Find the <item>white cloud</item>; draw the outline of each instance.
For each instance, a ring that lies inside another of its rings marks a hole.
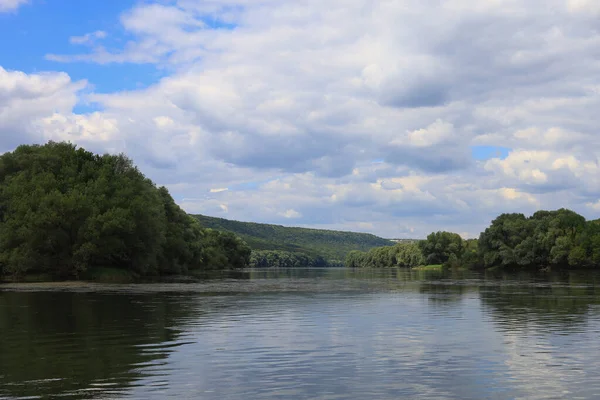
[[[9,12],[17,10],[19,7],[25,4],[29,3],[29,0],[0,0],[0,13],[5,12]]]
[[[527,146],[525,147],[537,148],[544,147],[556,149],[557,148],[563,148],[572,146],[593,138],[589,138],[577,132],[570,132],[558,127],[553,127],[543,131],[536,127],[533,127],[519,130],[514,133],[514,142],[517,143],[522,147]]]
[[[597,3],[571,0],[447,1],[441,5],[415,0],[400,2],[356,0],[313,1],[233,0],[141,3],[121,15],[120,24],[130,38],[121,49],[106,49],[94,41],[119,33],[101,31],[70,39],[75,44],[90,44],[89,52],[75,55],[48,55],[48,59],[66,62],[153,63],[168,76],[143,90],[83,95],[84,83],[73,83],[66,74],[29,75],[0,70],[0,148],[8,149],[24,140],[69,139],[101,151],[127,151],[156,182],[169,186],[186,210],[247,220],[308,225],[373,231],[389,237],[425,236],[430,230],[447,229],[475,236],[499,212],[569,207],[594,218],[600,191],[598,168],[600,88],[596,82],[600,69],[594,58],[600,48],[600,34],[590,15]],[[476,162],[471,155],[473,145],[509,147],[509,156]],[[102,111],[77,115],[72,112],[79,96],[98,105]]]
[[[51,118],[58,115],[58,119],[77,118],[76,116],[71,116],[71,111],[78,101],[77,94],[88,85],[85,81],[73,82],[67,74],[61,73],[26,74],[19,71],[8,71],[0,67],[0,151],[6,151],[18,144],[34,141],[43,141],[48,134],[42,127],[40,130],[40,121],[45,118]]]
[[[593,14],[600,13],[600,4],[595,0],[567,0],[567,6],[570,12],[579,13],[591,13]]]
[[[101,113],[96,112],[86,116],[78,115],[65,116],[59,113],[55,113],[48,117],[42,118],[38,121],[39,127],[48,140],[62,140],[67,141],[71,140],[81,142],[97,142],[106,143],[118,139],[119,129],[117,120],[108,118]]]
[[[453,136],[453,125],[442,121],[439,119],[426,128],[424,128],[408,132],[407,138],[407,144],[418,147],[429,147],[438,144],[447,139],[451,139]],[[402,140],[396,139],[391,144],[402,144]]]
[[[599,200],[595,202],[590,202],[586,203],[586,206],[594,210],[595,211],[600,211],[600,200]]]
[[[539,202],[535,198],[535,197],[527,193],[520,192],[513,188],[502,188],[498,190],[498,191],[505,200],[512,201],[523,199],[538,206]]]
[[[73,36],[69,38],[70,43],[74,44],[78,44],[81,45],[93,43],[96,39],[103,39],[107,37],[107,33],[104,31],[99,30],[97,31],[80,36]]]
[[[511,182],[517,185],[522,189],[527,189],[536,191],[553,192],[560,190],[578,188],[582,190],[598,191],[600,189],[598,175],[599,169],[597,155],[584,153],[574,154],[562,151],[538,150],[530,150],[518,149],[511,152],[504,160],[492,159],[485,163],[485,169],[495,173],[498,178],[505,182]]]
[[[301,218],[302,216],[302,214],[297,211],[292,209],[285,210],[287,211],[278,214],[288,219],[294,219]]]

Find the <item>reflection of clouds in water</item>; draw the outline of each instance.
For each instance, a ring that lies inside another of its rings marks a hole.
[[[0,292],[0,303],[14,297],[28,307],[0,307],[4,317],[5,349],[0,354],[0,375],[18,381],[14,373],[21,371],[26,378],[37,370],[42,378],[53,371],[39,357],[25,367],[21,359],[29,344],[52,356],[44,357],[64,380],[55,385],[84,385],[88,394],[93,392],[99,398],[113,389],[96,387],[115,381],[130,399],[162,399],[168,397],[215,399],[380,399],[586,398],[600,398],[600,295],[592,284],[540,283],[452,280],[411,281],[399,273],[361,271],[360,279],[352,279],[353,273],[345,270],[337,279],[316,279],[294,272],[277,279],[277,272],[267,280],[263,275],[253,280],[216,280],[197,285],[160,285],[110,286],[100,298],[93,286],[76,288],[77,303],[64,293],[48,302],[44,294]],[[86,386],[86,380],[77,375],[61,373],[61,366],[70,371],[75,363],[79,372],[88,371],[91,378],[112,374],[111,380],[100,379]],[[55,329],[79,332],[82,341],[69,340],[69,346],[52,334]],[[12,312],[30,331],[11,330]],[[74,316],[62,312],[77,304]],[[21,386],[35,389],[29,381],[20,380]],[[80,355],[91,352],[99,356],[87,358]]]
[[[566,330],[566,318],[549,318],[546,308],[532,314],[530,308],[521,307],[520,314],[472,288],[464,290],[428,286],[425,290],[416,286],[393,292],[311,293],[261,293],[195,297],[198,314],[177,327],[182,331],[180,340],[190,342],[170,354],[167,364],[160,367],[162,386],[158,392],[150,383],[134,390],[135,398],[161,398],[182,393],[206,399],[286,398],[353,399],[415,399],[548,398],[581,396],[595,399],[600,392],[596,379],[600,344],[597,340],[600,325],[598,319],[581,324],[581,317],[574,329]],[[498,295],[501,301],[514,298],[514,293]]]
[[[453,306],[432,307],[417,293],[377,295],[262,296],[258,298],[229,299],[235,304],[192,328],[197,343],[174,361],[180,367],[185,364],[201,378],[195,380],[197,390],[215,391],[204,395],[211,398],[221,396],[242,396],[244,386],[239,382],[247,382],[252,393],[263,388],[278,387],[277,394],[301,398],[308,395],[329,398],[346,394],[384,398],[420,398],[427,397],[441,399],[468,398],[468,394],[485,397],[489,385],[506,386],[506,382],[496,382],[484,372],[503,366],[484,356],[471,358],[473,344],[485,354],[490,342],[499,339],[489,334],[489,327],[477,321],[478,303],[476,298],[463,299]],[[190,363],[190,359],[203,360],[201,367]]]
[[[557,362],[551,351],[557,350],[539,335],[532,331],[529,335],[522,335],[504,332],[505,344],[506,363],[517,386],[521,388],[525,398],[532,399],[541,399],[558,396],[568,396],[569,392],[568,387],[570,381],[576,381],[578,371],[571,371],[567,369],[556,367]]]
[[[505,363],[509,371],[515,388],[523,395],[518,398],[535,399],[562,398],[600,398],[600,386],[596,377],[600,371],[600,344],[597,339],[600,328],[598,313],[586,312],[591,309],[589,303],[596,300],[592,298],[583,301],[581,296],[576,300],[568,298],[564,301],[557,296],[543,296],[538,293],[534,296],[527,291],[505,293],[499,297],[500,290],[492,296],[484,296],[484,312],[493,319],[494,328],[503,334],[503,347],[502,352],[506,358]]]

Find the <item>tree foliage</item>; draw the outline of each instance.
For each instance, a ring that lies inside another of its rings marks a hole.
[[[2,274],[16,276],[32,273],[46,273],[58,278],[76,278],[92,267],[109,267],[125,269],[139,276],[185,273],[194,269],[241,267],[248,263],[250,248],[234,235],[208,231],[176,205],[166,188],[158,188],[138,170],[125,155],[97,155],[71,144],[51,142],[45,145],[21,146],[14,151],[0,155],[0,266]]]
[[[278,250],[260,250],[258,251],[252,251],[249,265],[253,268],[321,268],[335,266],[339,265],[332,265],[325,260],[322,256],[312,256],[302,253],[297,253]]]
[[[123,155],[98,155],[66,143],[49,142],[45,145],[22,146],[0,156],[0,274],[18,277],[28,274],[48,274],[57,278],[76,278],[97,267],[109,267],[124,270],[138,276],[184,274],[194,270],[254,267],[319,267],[340,265],[343,258],[348,267],[384,268],[389,267],[411,267],[427,264],[444,264],[448,266],[510,268],[595,268],[600,266],[600,220],[589,221],[571,210],[539,211],[529,217],[516,213],[499,215],[477,240],[464,240],[454,232],[433,232],[423,241],[391,244],[389,240],[367,234],[298,228],[233,221],[202,216],[191,217],[178,207],[165,187],[158,188]],[[247,242],[253,246],[252,256]]]
[[[413,267],[423,265],[425,260],[420,249],[420,246],[416,243],[398,243],[392,246],[385,246],[371,249],[367,252],[357,251],[359,250],[351,251],[347,256],[345,262],[346,266],[352,268],[379,268],[402,267]]]
[[[367,251],[371,248],[393,244],[390,240],[381,238],[371,234],[350,232],[292,227],[287,227],[276,225],[236,221],[199,215],[193,215],[200,222],[202,226],[219,230],[232,232],[238,235],[255,251],[282,251],[290,253],[298,253],[314,259],[321,257],[325,259],[329,265],[340,265],[350,251],[355,250]]]
[[[586,221],[584,217],[570,210],[560,209],[553,211],[540,210],[529,217],[519,213],[502,214],[492,221],[491,225],[476,239],[463,240],[458,234],[447,232],[434,232],[418,243],[417,249],[411,249],[410,254],[416,255],[410,260],[421,260],[417,262],[401,262],[407,256],[399,256],[404,253],[394,249],[409,249],[409,247],[388,246],[374,249],[368,252],[352,251],[345,260],[348,267],[362,267],[375,268],[419,265],[419,263],[428,264],[442,264],[450,267],[481,268],[537,269],[550,267],[563,268],[600,268],[600,220]],[[417,256],[415,250],[419,251],[421,255]]]
[[[456,233],[438,231],[427,236],[427,239],[419,242],[419,248],[421,249],[423,256],[428,264],[443,264],[449,261],[455,262],[461,258],[464,251],[463,239]]]
[[[598,266],[600,261],[600,231],[597,221],[586,221],[584,217],[570,210],[564,209],[553,211],[538,211],[528,218],[521,214],[502,214],[480,235],[479,246],[479,252],[485,267],[503,267],[516,268],[549,267],[553,266],[575,268]]]

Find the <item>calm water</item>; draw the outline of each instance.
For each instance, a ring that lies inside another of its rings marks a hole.
[[[184,399],[499,399],[600,398],[600,276],[574,274],[529,276],[495,276],[422,274],[400,270],[373,271],[319,270],[288,271],[250,271],[208,280],[200,284],[102,285],[0,287],[0,398],[162,399],[169,397]]]

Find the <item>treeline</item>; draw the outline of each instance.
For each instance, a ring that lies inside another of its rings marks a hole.
[[[202,226],[220,230],[232,232],[239,236],[255,251],[281,251],[303,255],[314,259],[321,257],[327,261],[329,266],[342,265],[347,254],[353,250],[359,250],[366,251],[377,246],[386,246],[392,244],[390,240],[381,238],[371,234],[292,227],[286,227],[278,225],[236,221],[199,215],[194,215],[200,222]]]
[[[478,239],[463,240],[458,234],[449,232],[432,232],[427,238],[416,243],[404,243],[372,249],[367,252],[353,251],[346,257],[346,266],[356,268],[412,267],[429,264],[440,264],[446,267],[523,269],[562,268],[580,269],[585,268],[600,268],[600,220],[586,221],[584,217],[570,210],[561,209],[554,211],[538,211],[528,218],[519,213],[499,215]]]
[[[348,254],[345,263],[347,267],[356,268],[368,268],[413,267],[429,265],[457,266],[461,265],[476,266],[478,261],[477,250],[477,240],[463,240],[458,234],[449,232],[433,232],[425,240],[400,242],[392,246],[373,248],[367,252],[353,251]]]
[[[348,254],[345,261],[346,266],[352,268],[376,268],[399,267],[413,267],[423,265],[425,259],[417,243],[398,243],[392,246],[387,246],[370,249],[369,252],[353,251]]]
[[[556,211],[539,211],[527,218],[522,214],[502,214],[492,222],[491,226],[480,235],[479,246],[481,262],[484,267],[551,267],[555,266],[573,268],[600,268],[600,220],[586,221],[584,217],[570,210],[561,209]]]
[[[299,253],[276,250],[253,250],[251,254],[249,265],[252,268],[317,268],[342,267],[344,263],[332,261],[329,261],[319,255],[315,256],[308,255],[304,253]]]
[[[28,274],[48,274],[55,278],[78,278],[95,268],[113,268],[125,270],[137,277],[188,273],[195,270],[210,269],[240,268],[248,265],[251,249],[233,233],[206,229],[177,206],[165,187],[158,188],[137,169],[125,155],[97,155],[71,144],[51,142],[45,145],[21,146],[14,151],[0,155],[0,274],[18,278]]]

